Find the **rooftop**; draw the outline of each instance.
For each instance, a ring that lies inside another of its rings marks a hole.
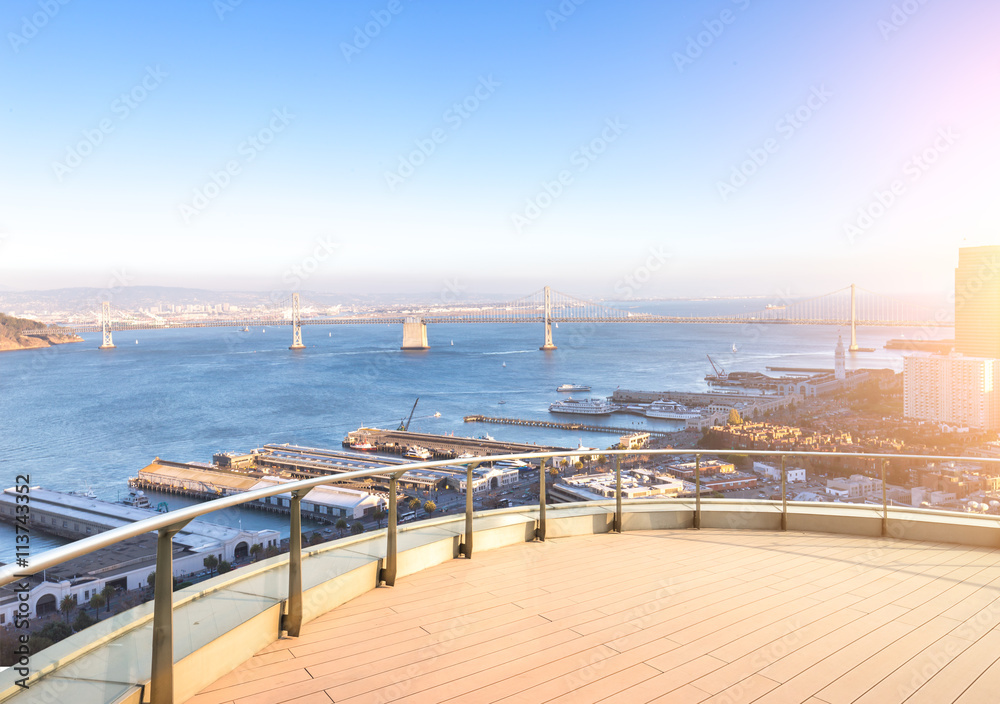
[[[472,560],[454,559],[398,579],[394,588],[373,589],[306,624],[299,638],[283,637],[188,701],[192,704],[303,702],[603,702],[778,702],[824,704],[847,702],[993,702],[1000,678],[1000,551],[990,548],[819,533],[708,529],[635,531],[554,538],[478,552]]]

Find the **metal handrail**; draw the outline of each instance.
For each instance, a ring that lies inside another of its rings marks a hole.
[[[292,636],[298,635],[302,620],[301,500],[312,488],[372,476],[390,477],[389,514],[386,532],[386,554],[377,571],[377,580],[391,587],[396,577],[397,528],[396,483],[407,471],[466,465],[466,511],[465,534],[458,550],[467,560],[472,557],[473,470],[482,463],[514,459],[539,459],[539,513],[535,534],[536,539],[545,541],[546,521],[546,459],[584,455],[615,457],[616,492],[615,513],[612,529],[620,534],[622,527],[621,457],[628,455],[694,456],[696,493],[693,526],[701,528],[701,457],[732,454],[781,458],[782,505],[781,530],[787,527],[786,471],[785,458],[792,457],[848,458],[880,460],[882,487],[882,534],[887,536],[887,509],[885,471],[888,460],[949,461],[973,461],[979,463],[1000,463],[1000,458],[848,452],[720,449],[641,449],[601,450],[585,453],[579,449],[572,450],[481,456],[472,458],[411,463],[316,477],[232,495],[174,511],[101,533],[48,551],[33,559],[28,569],[10,565],[0,567],[0,587],[67,561],[119,543],[127,539],[153,531],[158,531],[155,578],[151,696],[151,704],[173,704],[173,656],[172,623],[173,597],[172,537],[193,519],[223,509],[282,494],[290,494],[290,534],[288,606],[280,627]]]

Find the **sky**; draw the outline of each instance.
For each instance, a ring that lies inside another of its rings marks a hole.
[[[959,247],[1000,243],[995,191],[1000,153],[1000,44],[996,40],[1000,5],[973,0],[869,0],[672,2],[417,0],[317,1],[201,0],[155,3],[65,0],[6,0],[0,13],[0,287],[15,290],[121,284],[264,290],[279,288],[337,292],[498,291],[520,296],[547,284],[571,294],[617,298],[750,295],[814,296],[854,283],[882,293],[939,292],[951,287]]]

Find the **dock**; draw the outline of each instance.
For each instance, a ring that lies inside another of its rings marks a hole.
[[[394,430],[387,430],[368,428],[362,428],[351,432],[344,440],[345,445],[358,438],[364,438],[376,446],[376,451],[391,454],[404,454],[408,448],[415,446],[427,449],[435,459],[454,459],[465,452],[474,455],[493,455],[557,451],[565,450],[569,448],[500,441],[487,438],[472,438]],[[467,423],[472,416],[466,418]]]
[[[479,415],[464,416],[464,422],[472,422],[522,426],[574,431],[598,432],[619,435],[630,435],[640,431],[655,437],[672,437],[677,432],[658,431],[646,429],[593,425],[578,423],[563,423],[530,419],[523,419],[500,417],[491,417]],[[541,449],[536,446],[534,452]]]

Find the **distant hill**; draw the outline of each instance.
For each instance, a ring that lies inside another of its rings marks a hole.
[[[47,326],[36,321],[13,317],[0,313],[0,351],[46,347],[57,344],[83,340],[75,335],[67,335],[55,334],[45,337],[25,336],[23,332],[38,330],[44,330]]]

